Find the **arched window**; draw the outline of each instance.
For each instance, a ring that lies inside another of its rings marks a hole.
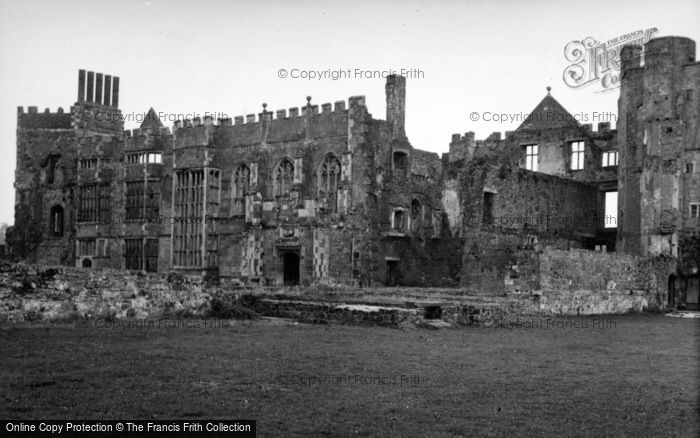
[[[233,178],[232,195],[232,202],[233,207],[232,214],[237,215],[245,214],[245,197],[250,189],[250,170],[248,166],[242,163],[234,172]]]
[[[64,230],[64,211],[63,207],[59,205],[56,205],[51,208],[50,213],[50,225],[51,235],[55,237],[59,237],[63,236]]]
[[[278,196],[287,195],[293,183],[294,173],[294,165],[289,159],[283,159],[276,168],[274,173],[273,190],[273,195]]]
[[[324,160],[319,170],[319,174],[318,191],[319,197],[327,199],[327,206],[332,211],[336,213],[337,209],[338,189],[340,184],[341,174],[341,163],[334,155],[328,155]]]
[[[411,227],[412,231],[416,233],[420,231],[422,215],[421,214],[421,204],[417,199],[413,199],[411,203]]]

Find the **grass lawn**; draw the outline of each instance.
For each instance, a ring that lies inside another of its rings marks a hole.
[[[438,330],[411,330],[331,325],[307,325],[273,321],[233,322],[227,327],[202,327],[203,320],[179,321],[191,327],[149,328],[130,327],[112,328],[82,327],[78,324],[0,325],[0,418],[19,419],[256,419],[260,436],[683,436],[699,437],[700,369],[700,321],[652,315],[610,316],[601,324],[601,317],[576,317],[555,319],[569,324],[569,328],[478,328]],[[546,325],[546,316],[527,318]]]

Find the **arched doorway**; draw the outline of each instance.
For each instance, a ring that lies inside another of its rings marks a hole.
[[[87,259],[83,259],[81,263],[82,268],[92,268],[92,261],[93,260],[85,258]]]
[[[284,285],[289,286],[295,286],[299,284],[300,276],[300,258],[298,254],[294,252],[286,252],[282,254],[283,273],[283,277]]]

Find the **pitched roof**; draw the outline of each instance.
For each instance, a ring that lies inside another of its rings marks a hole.
[[[522,124],[518,127],[516,131],[527,130],[535,130],[570,127],[582,127],[574,116],[567,111],[550,93],[550,87],[547,87],[548,93],[529,115]]]
[[[141,129],[154,129],[163,128],[164,126],[160,120],[158,115],[152,107],[151,107],[148,112],[146,116],[140,126]]]

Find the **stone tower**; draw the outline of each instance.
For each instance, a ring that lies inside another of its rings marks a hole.
[[[678,256],[684,231],[698,231],[698,220],[691,217],[691,205],[700,202],[700,137],[698,124],[700,81],[700,63],[695,62],[695,42],[687,38],[677,37],[665,37],[650,40],[643,49],[639,46],[624,46],[621,55],[622,65],[618,128],[619,148],[619,190],[617,247],[620,251],[642,255],[661,255]]]

